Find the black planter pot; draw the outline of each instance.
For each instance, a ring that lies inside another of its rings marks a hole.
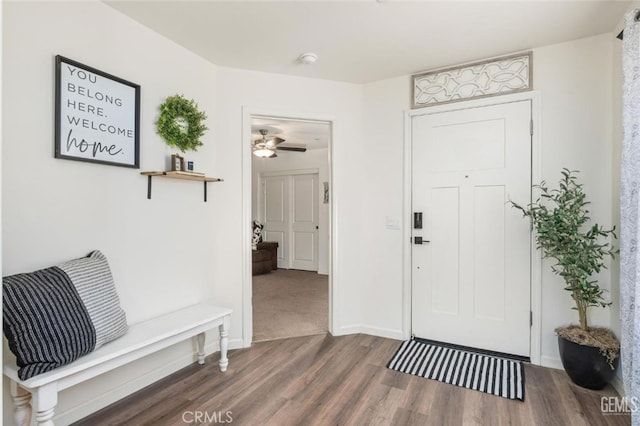
[[[607,360],[600,352],[598,348],[574,343],[558,336],[558,342],[561,361],[565,370],[573,382],[582,387],[594,390],[599,390],[605,387],[613,378],[619,362],[619,356],[613,361],[613,370]]]

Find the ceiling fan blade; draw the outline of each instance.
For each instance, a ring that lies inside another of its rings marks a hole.
[[[304,147],[294,147],[282,146],[278,146],[275,148],[276,150],[287,151],[302,152],[306,152],[307,149]]]
[[[276,136],[271,136],[273,137],[269,137],[266,139],[266,143],[272,146],[275,146],[283,142],[285,142],[285,139],[280,138]]]

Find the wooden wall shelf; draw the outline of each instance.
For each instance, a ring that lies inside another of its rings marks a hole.
[[[152,177],[156,176],[175,179],[188,180],[202,182],[204,183],[204,202],[207,202],[207,182],[222,182],[224,179],[205,176],[204,174],[195,173],[178,171],[145,171],[140,174],[148,177],[147,199],[151,199],[152,187]]]

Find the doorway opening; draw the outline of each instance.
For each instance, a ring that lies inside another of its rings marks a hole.
[[[252,235],[250,289],[251,341],[262,341],[330,332],[330,245],[331,241],[330,166],[330,148],[332,123],[328,121],[250,114],[249,119],[251,134],[251,213]]]

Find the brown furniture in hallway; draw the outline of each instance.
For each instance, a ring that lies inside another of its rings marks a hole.
[[[261,242],[257,244],[257,250],[252,250],[252,275],[260,275],[277,269],[277,254],[278,242]]]

